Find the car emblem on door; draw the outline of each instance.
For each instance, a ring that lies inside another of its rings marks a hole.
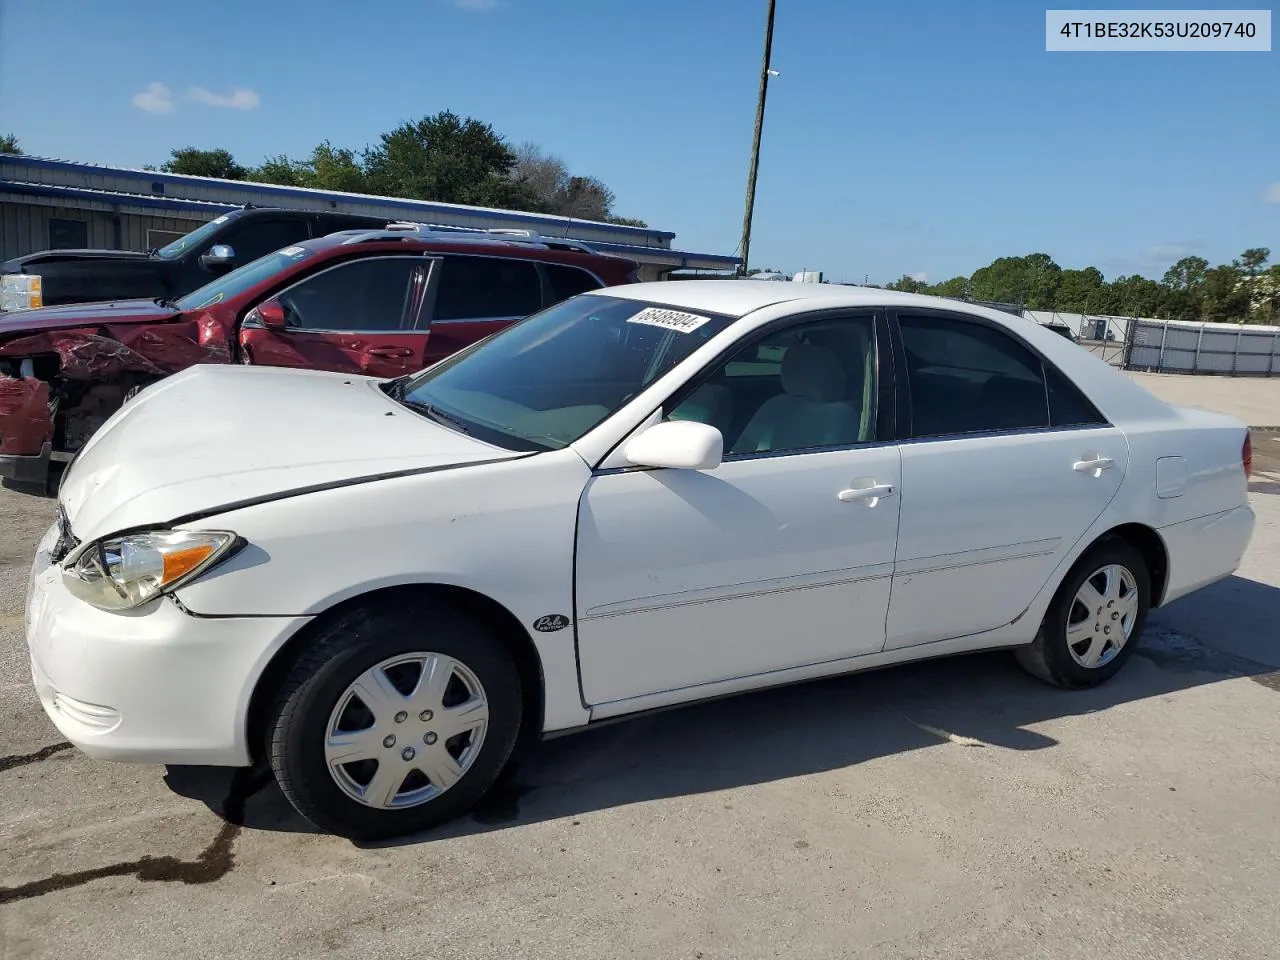
[[[570,622],[568,616],[556,614],[557,615],[546,615],[539,618],[533,623],[533,628],[538,631],[543,632],[552,632],[560,630],[568,626]]]

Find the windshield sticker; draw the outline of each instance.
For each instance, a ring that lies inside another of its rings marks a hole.
[[[300,257],[306,254],[306,249],[299,246],[290,246],[278,251],[282,254],[294,258]]]
[[[214,296],[207,300],[197,305],[196,309],[200,309],[218,304],[223,301],[225,294],[224,292],[219,292]]]
[[[627,322],[654,326],[684,333],[692,332],[709,321],[709,317],[702,316],[664,308],[648,307],[628,318]]]
[[[214,219],[211,223],[218,224],[223,223],[228,219],[228,215],[223,215]]]

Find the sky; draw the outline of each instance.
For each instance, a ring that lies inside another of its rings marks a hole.
[[[1280,247],[1280,50],[1266,53],[1046,53],[1045,6],[1028,2],[777,0],[772,65],[752,236],[752,267],[822,270],[827,279],[884,282],[906,273],[932,282],[968,273],[997,257],[1045,251],[1065,267],[1097,266],[1108,278],[1135,272],[1158,278],[1172,261],[1191,253],[1225,263],[1250,246]],[[0,133],[12,132],[33,155],[125,166],[162,163],[175,146],[224,147],[249,166],[272,154],[306,155],[321,140],[362,149],[395,125],[445,108],[486,121],[513,144],[529,140],[615,191],[615,212],[675,232],[677,248],[732,255],[738,247],[762,50],[766,0],[343,0],[234,0],[166,4],[136,0],[0,0]],[[1236,7],[1200,0],[1199,8]]]

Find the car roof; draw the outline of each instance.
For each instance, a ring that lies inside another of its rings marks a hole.
[[[429,237],[417,236],[407,231],[399,235],[385,231],[356,229],[334,232],[295,244],[316,253],[327,253],[342,249],[368,249],[374,252],[384,252],[389,249],[403,249],[460,253],[472,252],[503,256],[522,256],[542,261],[572,263],[585,259],[604,260],[625,264],[634,264],[632,259],[590,249],[588,244],[558,246],[555,238],[546,238],[544,243],[530,240],[478,237],[461,234],[455,237],[445,234]]]
[[[997,319],[1007,325],[1027,322],[1019,316],[957,300],[885,290],[879,288],[796,282],[763,281],[749,278],[661,281],[633,284],[598,291],[602,295],[658,303],[675,308],[707,311],[738,318],[759,309],[778,304],[803,301],[816,307],[853,307],[896,306],[952,310]]]

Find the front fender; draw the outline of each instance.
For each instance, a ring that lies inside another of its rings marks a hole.
[[[562,616],[572,622],[575,535],[578,500],[591,472],[578,455],[569,449],[519,459],[493,462],[306,493],[203,518],[186,526],[234,530],[248,545],[222,565],[177,591],[178,600],[195,614],[218,616],[313,616],[353,597],[386,587],[409,584],[438,584],[462,587],[487,596],[511,612],[527,630],[541,660],[546,683],[546,729],[559,729],[587,722],[578,687],[574,628],[545,632],[532,628],[540,618]]]

